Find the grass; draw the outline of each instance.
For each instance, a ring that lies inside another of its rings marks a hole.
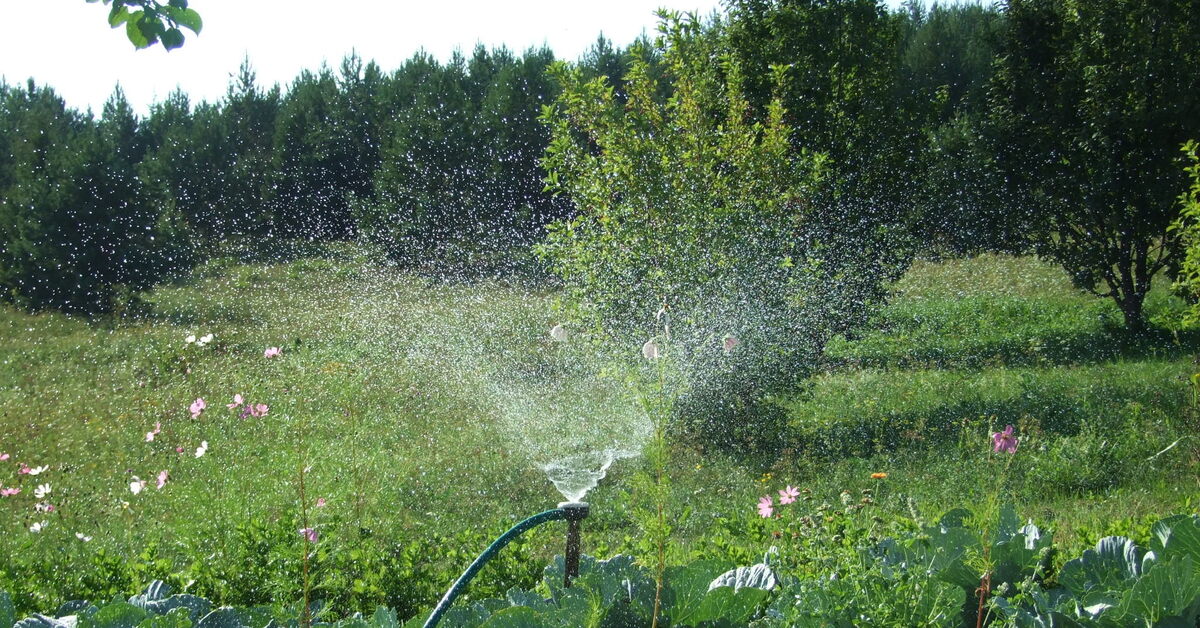
[[[101,322],[0,309],[0,451],[13,455],[0,469],[0,485],[21,485],[22,494],[0,499],[0,589],[15,590],[22,611],[52,609],[65,598],[129,590],[156,576],[221,602],[285,604],[299,598],[298,473],[306,465],[305,492],[329,505],[308,510],[322,536],[315,559],[319,595],[343,613],[387,603],[409,614],[432,602],[492,535],[561,499],[534,464],[566,433],[582,430],[610,439],[640,427],[624,398],[585,377],[588,364],[547,339],[554,295],[537,286],[504,283],[451,285],[393,273],[345,248],[279,263],[219,261],[150,294],[136,315]],[[772,542],[752,511],[757,498],[790,483],[811,489],[815,499],[836,504],[843,490],[878,489],[877,513],[896,524],[979,502],[996,472],[984,455],[990,430],[1019,425],[1024,439],[1006,489],[1021,513],[1051,527],[1069,556],[1107,533],[1145,535],[1154,516],[1196,509],[1197,469],[1196,412],[1188,385],[1197,339],[1163,332],[1131,340],[1122,332],[1115,306],[1074,290],[1060,270],[1030,259],[986,257],[913,266],[871,333],[830,344],[828,367],[807,388],[781,400],[788,422],[776,456],[752,460],[676,446],[671,470],[676,536],[673,559],[716,553],[751,560]],[[592,552],[645,551],[629,513],[631,479],[641,461],[623,459],[593,493],[585,540]],[[544,527],[486,571],[472,589],[485,595],[530,582],[561,543],[561,530]],[[236,392],[271,406],[267,418],[242,420],[224,406]],[[34,513],[33,488],[50,482],[55,513]],[[1176,307],[1160,286],[1150,301],[1151,314]],[[37,478],[15,474],[17,461],[51,468]],[[184,344],[185,335],[215,334],[207,348]],[[186,407],[199,396],[210,406],[193,421]],[[136,497],[127,487],[133,475],[152,482]],[[563,375],[554,388],[537,388],[547,371]],[[158,492],[152,478],[166,468],[172,479]],[[263,358],[267,346],[283,347],[282,358]],[[153,443],[143,437],[158,421],[163,427]],[[43,518],[51,524],[37,535],[27,528]],[[210,444],[203,458],[192,455],[202,440]]]

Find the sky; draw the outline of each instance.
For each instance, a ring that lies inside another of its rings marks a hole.
[[[167,52],[159,45],[136,52],[121,29],[111,30],[106,23],[108,6],[79,0],[0,0],[0,75],[11,85],[30,78],[54,88],[69,106],[99,114],[118,82],[136,111],[144,115],[152,102],[161,101],[179,85],[195,102],[220,100],[243,58],[248,56],[261,84],[286,86],[304,69],[316,70],[323,62],[336,69],[343,57],[354,49],[364,60],[374,60],[386,71],[394,70],[421,48],[445,61],[457,47],[468,55],[478,42],[489,48],[504,45],[516,53],[546,44],[562,59],[576,60],[602,33],[620,47],[629,44],[644,31],[653,34],[658,7],[708,14],[719,8],[719,0],[343,0],[332,2],[298,2],[294,0],[192,0],[190,4],[205,20],[200,36],[189,36],[183,48]]]

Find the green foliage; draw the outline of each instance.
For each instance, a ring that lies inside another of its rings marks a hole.
[[[872,254],[872,243],[846,238],[815,201],[823,173],[821,155],[793,154],[781,101],[774,101],[765,120],[756,123],[744,94],[742,68],[727,48],[720,25],[664,16],[663,36],[653,49],[638,48],[624,81],[622,99],[605,78],[587,79],[579,68],[557,67],[564,92],[543,116],[554,134],[545,161],[551,187],[574,202],[579,214],[553,225],[542,250],[566,285],[571,312],[614,350],[627,355],[650,335],[656,312],[666,306],[672,350],[691,378],[686,414],[707,417],[695,426],[704,437],[729,444],[761,442],[770,437],[765,425],[743,420],[753,413],[744,411],[766,392],[806,377],[828,338],[853,327],[880,295],[880,279],[893,269]],[[735,351],[722,352],[722,339],[731,334],[742,342]],[[668,79],[658,77],[650,60],[659,57]]]
[[[1200,78],[1190,69],[1200,63],[1200,4],[1179,0],[1156,2],[1135,1],[1021,0],[1006,4],[1006,25],[993,87],[987,128],[1018,207],[1037,208],[1028,220],[1038,254],[1061,264],[1080,287],[1117,301],[1129,329],[1140,332],[1145,326],[1143,302],[1155,274],[1176,264],[1181,253],[1178,238],[1168,229],[1178,215],[1175,197],[1182,185],[1182,174],[1175,160],[1181,143],[1200,134]]]
[[[200,16],[195,10],[188,8],[188,0],[170,0],[165,3],[154,0],[85,0],[90,3],[101,2],[112,5],[107,21],[111,27],[116,28],[124,24],[127,37],[136,48],[143,49],[160,42],[167,51],[183,46],[185,37],[180,27],[185,28],[198,35],[204,25]]]
[[[1189,140],[1182,149],[1187,160],[1185,171],[1190,179],[1190,186],[1179,197],[1179,218],[1172,226],[1172,230],[1177,233],[1184,252],[1177,281],[1177,288],[1189,296],[1192,304],[1183,318],[1184,325],[1194,328],[1200,325],[1200,304],[1196,301],[1200,294],[1200,144],[1193,140]]]

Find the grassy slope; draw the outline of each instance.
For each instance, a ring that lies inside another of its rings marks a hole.
[[[43,610],[91,585],[66,573],[96,563],[101,548],[118,562],[157,542],[158,552],[126,578],[147,578],[188,568],[199,593],[219,598],[279,602],[296,596],[296,486],[301,460],[310,465],[306,492],[328,499],[327,508],[309,511],[323,535],[321,559],[359,569],[372,553],[395,553],[399,544],[460,531],[494,531],[558,501],[558,495],[528,459],[530,449],[494,380],[507,387],[546,350],[544,332],[552,323],[550,296],[510,286],[437,286],[380,272],[358,259],[335,257],[268,266],[209,267],[190,281],[155,291],[145,317],[109,325],[0,309],[0,449],[22,462],[52,466],[44,476],[17,478],[15,467],[0,466],[0,485],[22,481],[23,494],[0,500],[0,587],[23,590],[19,604]],[[1119,332],[1115,308],[1072,290],[1060,271],[1027,259],[985,258],[914,267],[879,320],[881,331],[831,346],[829,371],[786,402],[790,425],[777,459],[753,462],[679,448],[673,482],[679,508],[677,553],[752,553],[771,542],[754,520],[753,501],[786,483],[807,486],[819,500],[835,501],[842,490],[878,487],[878,513],[898,521],[978,502],[995,471],[983,454],[988,431],[1015,422],[1026,435],[1007,488],[1022,512],[1054,527],[1060,541],[1073,550],[1108,532],[1143,534],[1147,517],[1195,507],[1197,442],[1189,436],[1164,454],[1155,454],[1192,430],[1189,389],[1195,339],[1165,336],[1131,342]],[[588,541],[600,553],[638,548],[627,495],[634,461],[622,461],[589,497],[594,506]],[[531,537],[532,567],[513,566],[478,585],[503,591],[512,578],[529,577],[559,542],[558,531],[540,531]],[[223,406],[235,392],[272,406],[267,418],[241,420]],[[445,555],[444,579],[485,536],[480,532],[457,545],[420,548]],[[172,473],[166,489],[130,495],[130,475],[151,479],[162,468]],[[263,590],[240,591],[210,570],[229,563]],[[445,581],[405,584],[408,604],[427,603]],[[34,516],[33,487],[50,481],[55,514]],[[183,336],[213,332],[218,340],[204,349],[184,346]],[[197,396],[210,402],[201,419],[191,420],[186,407]],[[26,532],[29,523],[46,518],[52,525],[39,535]],[[280,360],[262,358],[263,348],[278,345],[286,351]],[[737,538],[713,543],[713,522]],[[57,565],[32,577],[24,571],[36,562]],[[163,430],[151,444],[142,437],[158,420]],[[373,605],[370,591],[342,603]],[[202,439],[211,447],[202,459],[191,454]],[[884,485],[867,479],[875,470],[890,473]],[[88,545],[74,539],[76,530],[95,537]],[[1160,293],[1150,307],[1168,307]]]

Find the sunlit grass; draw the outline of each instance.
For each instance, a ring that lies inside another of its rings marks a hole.
[[[423,559],[440,566],[406,594],[411,605],[430,600],[489,534],[562,499],[534,464],[546,443],[519,433],[547,428],[519,410],[526,397],[505,396],[553,366],[553,293],[542,287],[500,283],[456,285],[396,273],[345,251],[272,265],[213,262],[188,279],[157,289],[134,316],[90,322],[54,314],[0,313],[0,453],[10,453],[0,484],[20,483],[22,494],[0,500],[0,588],[23,585],[22,607],[48,609],[86,585],[73,574],[95,568],[101,548],[109,560],[154,564],[130,579],[184,571],[216,588],[202,593],[279,601],[299,591],[292,575],[299,552],[296,481],[301,465],[308,465],[307,493],[328,505],[309,511],[322,538],[322,560],[368,570],[370,556],[393,555],[411,541],[471,531],[479,536]],[[831,346],[831,368],[784,402],[788,423],[776,454],[754,459],[677,445],[672,460],[677,542],[673,557],[720,548],[731,556],[754,555],[768,538],[711,539],[716,522],[751,520],[756,499],[788,484],[803,486],[835,503],[842,491],[879,487],[878,511],[899,521],[974,503],[992,470],[984,464],[988,430],[1015,423],[1025,436],[1008,490],[1022,513],[1052,527],[1068,547],[1080,548],[1102,533],[1138,533],[1149,516],[1197,507],[1195,415],[1188,386],[1195,341],[1166,334],[1126,340],[1110,303],[1076,292],[1057,268],[1031,260],[991,257],[915,266],[879,318],[880,330]],[[621,460],[593,493],[586,543],[598,553],[639,549],[628,511],[630,478],[642,460]],[[526,571],[497,571],[478,585],[502,592],[515,577],[532,577],[562,541],[546,529],[531,536]],[[227,563],[266,583],[256,591],[202,574]],[[235,393],[270,406],[268,417],[243,419],[225,406]],[[39,481],[53,484],[54,513],[34,513],[32,491]],[[35,583],[5,565],[50,564]],[[17,478],[15,462],[52,466],[42,476]],[[330,574],[328,583],[370,579],[368,573]],[[185,344],[187,334],[215,334],[206,347]],[[198,396],[209,408],[195,421],[186,408]],[[128,490],[132,475],[152,482],[139,496]],[[370,590],[341,603],[371,606]],[[161,492],[152,480],[161,469],[171,473]],[[27,528],[43,518],[51,524],[37,535]],[[246,525],[272,530],[259,542]],[[152,443],[144,440],[157,421],[163,428]],[[284,349],[280,358],[262,356],[273,345]],[[202,440],[210,444],[204,457],[193,456]],[[595,423],[630,420],[620,412]],[[870,480],[873,471],[890,474],[884,482]]]

